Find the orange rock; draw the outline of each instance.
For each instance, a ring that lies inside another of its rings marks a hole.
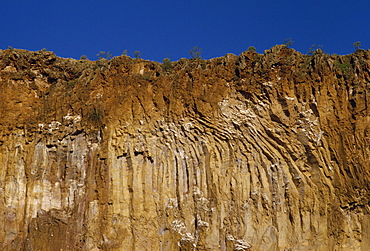
[[[0,246],[2,250],[279,250],[366,250],[370,245],[369,187],[370,145],[369,107],[370,79],[370,51],[359,50],[347,56],[329,56],[319,51],[313,56],[308,56],[282,46],[275,46],[262,55],[254,52],[244,52],[239,57],[231,54],[209,60],[183,59],[171,63],[172,70],[163,70],[160,63],[122,56],[107,60],[92,61],[57,58],[52,52],[32,52],[14,49],[0,52],[0,200],[0,215]]]

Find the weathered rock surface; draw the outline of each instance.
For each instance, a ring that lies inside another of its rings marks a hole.
[[[95,62],[57,58],[53,53],[7,50],[0,52],[0,188],[0,250],[369,250],[370,244],[370,110],[370,51],[359,50],[348,56],[329,56],[318,52],[313,56],[306,56],[284,46],[275,46],[262,55],[250,52],[207,60],[179,60],[163,71],[161,64],[123,56]]]

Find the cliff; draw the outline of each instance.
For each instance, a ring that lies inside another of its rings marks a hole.
[[[367,250],[370,245],[370,109],[370,51],[360,50],[345,56],[329,56],[319,50],[311,57],[282,46],[276,46],[262,54],[245,52],[238,56],[230,54],[209,60],[182,59],[167,66],[154,62],[122,56],[96,62],[58,58],[51,52],[32,52],[14,49],[0,51],[0,215],[0,250],[286,250]]]

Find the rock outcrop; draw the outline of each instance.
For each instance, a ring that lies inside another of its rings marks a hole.
[[[345,56],[330,56],[318,51],[311,57],[282,46],[276,46],[262,54],[244,52],[239,57],[231,54],[209,60],[182,59],[164,67],[158,63],[123,56],[94,62],[59,58],[50,52],[31,52],[13,49],[0,52],[0,200],[0,250],[368,250],[370,243],[370,102],[370,51],[360,50]]]

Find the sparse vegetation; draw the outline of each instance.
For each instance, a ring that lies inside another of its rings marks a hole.
[[[162,69],[167,72],[171,72],[172,71],[172,67],[171,60],[168,58],[164,58],[162,61],[163,65],[162,63]]]
[[[194,47],[190,50],[190,54],[192,59],[199,59],[203,58],[201,56],[202,52],[202,48],[200,48],[196,46]]]
[[[339,62],[341,61],[336,60],[334,64],[340,71],[345,78],[348,79],[352,76],[353,72],[353,70],[352,66],[349,61],[349,59],[344,59],[343,63]]]
[[[256,52],[256,48],[253,46],[249,46],[247,50],[249,52]]]
[[[94,108],[88,115],[88,120],[89,120],[93,123],[98,126],[102,125],[103,116],[103,112],[99,109],[94,107]]]
[[[312,56],[316,54],[318,54],[324,52],[322,48],[323,48],[323,45],[320,45],[312,44],[307,53],[307,55]]]
[[[284,43],[283,43],[287,48],[291,48],[289,47],[294,43],[291,38],[286,38],[285,40],[284,38]]]
[[[95,61],[95,66],[93,68],[94,70],[100,68],[102,70],[106,70],[108,66],[109,61],[107,60],[110,60],[102,56],[99,56],[99,59]]]
[[[122,52],[122,55],[127,56],[128,52],[129,51],[125,50]]]
[[[78,81],[78,79],[76,79],[69,81],[67,84],[67,88],[69,89],[73,89]]]
[[[82,55],[80,58],[80,60],[87,60],[88,59],[86,55]]]
[[[360,49],[361,45],[361,43],[362,42],[358,41],[353,44],[353,45],[356,50],[356,51]]]
[[[205,70],[207,66],[206,65],[204,62],[204,60],[201,64],[201,68],[204,70]]]
[[[135,51],[134,53],[135,59],[137,59],[141,58],[141,55],[140,51]]]
[[[112,54],[108,51],[109,52],[101,51],[97,54],[95,55],[97,56],[99,60],[105,58],[105,59],[110,60],[112,58]]]
[[[144,80],[150,80],[151,76],[150,72],[147,72],[143,74],[142,77]]]

